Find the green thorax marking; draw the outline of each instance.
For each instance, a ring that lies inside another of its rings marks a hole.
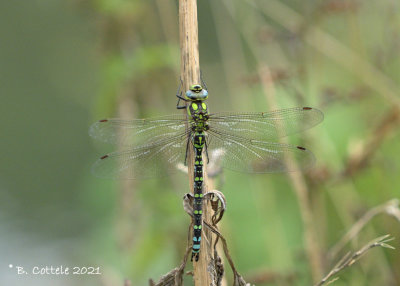
[[[192,101],[188,104],[187,108],[188,116],[190,116],[190,121],[192,125],[192,130],[195,132],[200,132],[208,130],[208,123],[207,125],[208,117],[208,108],[206,104],[202,101],[195,100],[197,101]]]

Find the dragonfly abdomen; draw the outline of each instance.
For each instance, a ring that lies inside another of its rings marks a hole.
[[[194,256],[196,261],[198,261],[201,241],[202,219],[203,188],[203,158],[202,154],[205,143],[205,136],[204,132],[196,132],[193,137],[192,141],[194,148],[195,152],[194,163],[194,197],[193,210],[194,224],[193,237],[192,256],[192,261]]]

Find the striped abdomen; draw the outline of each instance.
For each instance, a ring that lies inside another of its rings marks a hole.
[[[195,257],[195,260],[198,261],[200,248],[202,227],[202,213],[203,191],[203,158],[202,154],[205,141],[205,137],[204,132],[196,132],[193,137],[192,143],[193,143],[195,153],[194,162],[194,200],[193,207],[194,225],[193,236],[192,259]]]

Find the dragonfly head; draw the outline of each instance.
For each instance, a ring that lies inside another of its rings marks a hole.
[[[197,85],[192,85],[186,93],[186,97],[190,100],[206,100],[208,97],[208,91],[205,89],[200,85],[196,84]]]

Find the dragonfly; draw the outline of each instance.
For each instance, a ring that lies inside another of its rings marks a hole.
[[[250,173],[267,173],[284,172],[308,169],[315,163],[315,156],[304,147],[280,143],[280,138],[307,130],[323,121],[323,114],[320,110],[309,107],[298,107],[268,112],[226,112],[210,113],[206,101],[208,97],[208,90],[200,84],[191,85],[184,95],[179,90],[177,94],[178,100],[177,109],[187,109],[187,114],[169,115],[155,118],[126,120],[120,119],[104,119],[97,122],[92,125],[89,132],[92,137],[104,142],[124,146],[123,150],[104,155],[93,164],[92,171],[98,177],[121,179],[140,179],[161,176],[178,170],[177,166],[187,163],[189,152],[193,152],[194,163],[193,206],[193,230],[192,259],[198,261],[201,243],[204,167],[217,153],[221,167],[235,171]],[[181,100],[186,104],[180,105]]]

